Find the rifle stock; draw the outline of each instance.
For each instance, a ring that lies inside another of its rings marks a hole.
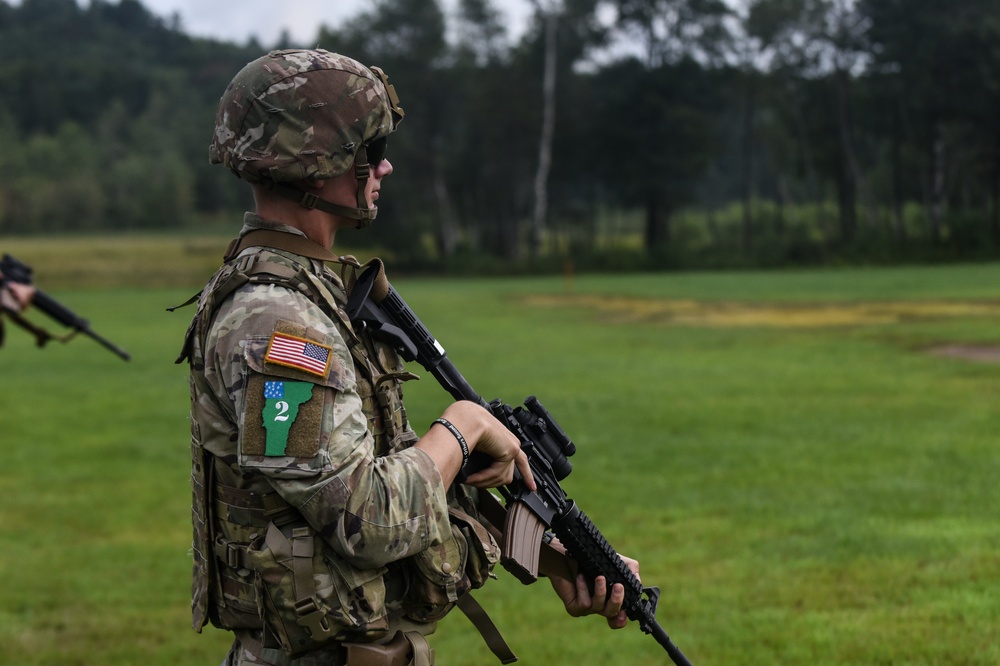
[[[375,260],[359,277],[351,292],[347,307],[348,316],[356,327],[368,327],[374,336],[393,346],[405,361],[417,361],[457,400],[469,400],[484,406],[519,439],[529,461],[537,488],[530,492],[517,469],[512,483],[499,489],[507,504],[502,537],[502,564],[525,585],[537,580],[542,554],[546,554],[545,533],[551,530],[590,581],[604,575],[609,589],[616,583],[622,584],[625,591],[624,609],[628,617],[656,639],[677,666],[692,666],[656,620],[655,615],[660,592],[657,587],[644,587],[592,522],[565,493],[559,483],[573,469],[568,457],[575,453],[575,445],[536,398],[530,395],[521,407],[513,408],[497,399],[487,403],[471,386],[447,357],[445,350],[387,281],[381,261]],[[460,482],[469,474],[489,465],[490,458],[473,450],[468,465],[455,481]],[[501,524],[488,516],[495,526]]]

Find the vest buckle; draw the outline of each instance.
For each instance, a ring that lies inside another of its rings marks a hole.
[[[330,637],[333,632],[326,618],[326,613],[320,608],[314,596],[309,598],[298,600],[294,606],[296,614],[299,616],[296,621],[299,625],[305,628],[310,634],[313,640],[320,641]]]

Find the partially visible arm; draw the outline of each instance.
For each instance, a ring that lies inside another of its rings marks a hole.
[[[33,286],[11,281],[3,282],[3,288],[0,292],[0,305],[4,309],[15,312],[18,312],[28,307],[31,301],[34,296],[35,290]]]

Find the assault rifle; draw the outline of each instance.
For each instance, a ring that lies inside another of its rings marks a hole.
[[[87,320],[79,316],[44,292],[36,288],[31,304],[36,308],[65,326],[74,329],[72,333],[64,338],[55,338],[66,343],[76,332],[80,332],[95,340],[103,346],[126,361],[131,359],[129,354],[93,331]],[[3,283],[12,282],[27,285],[31,285],[33,268],[8,254],[4,254],[0,262],[0,271]],[[26,320],[18,318],[17,322],[35,335],[39,346],[43,346],[53,336],[44,330],[32,325]]]
[[[652,634],[677,666],[691,666],[689,661],[656,620],[655,613],[660,592],[657,587],[644,587],[592,522],[558,484],[573,470],[568,458],[575,453],[575,445],[548,412],[534,396],[527,397],[523,407],[513,408],[499,400],[487,403],[469,384],[447,357],[444,349],[387,281],[381,261],[375,260],[357,279],[348,302],[347,312],[354,326],[369,329],[373,336],[393,346],[405,361],[417,360],[456,400],[469,400],[484,406],[519,439],[528,459],[537,488],[535,492],[529,491],[516,468],[513,482],[500,489],[507,506],[503,535],[504,544],[501,563],[524,584],[534,582],[538,576],[539,555],[546,532],[551,531],[567,549],[569,555],[590,580],[604,575],[609,589],[616,583],[621,583],[625,591],[624,609],[629,619],[636,621],[645,633]],[[459,480],[490,464],[490,457],[474,451]]]

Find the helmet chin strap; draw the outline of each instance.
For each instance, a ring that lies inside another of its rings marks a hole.
[[[357,208],[333,203],[323,199],[313,193],[282,183],[271,181],[264,181],[265,187],[283,197],[298,203],[303,207],[311,210],[316,209],[330,214],[357,220],[356,229],[362,229],[368,227],[377,216],[378,207],[373,205],[369,208],[367,204],[366,191],[368,181],[370,177],[370,167],[368,163],[367,148],[362,144],[355,156],[354,162],[357,181]]]

